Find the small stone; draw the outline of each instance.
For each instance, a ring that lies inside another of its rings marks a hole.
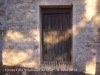
[[[40,54],[35,54],[34,56],[36,59],[39,55]]]
[[[0,25],[2,25],[2,23],[0,21]]]
[[[89,33],[90,32],[93,32],[93,28],[89,27],[91,28],[88,28]]]
[[[98,28],[97,32],[100,33],[100,28]]]
[[[24,0],[16,0],[16,3],[21,3],[22,5],[23,1]]]
[[[96,35],[95,39],[97,43],[98,42],[99,44],[100,40],[100,34]]]
[[[91,44],[86,44],[88,45],[84,45],[87,47],[91,47]]]
[[[30,24],[32,26],[38,23],[36,22],[38,21],[33,20],[35,21],[31,21]]]
[[[92,35],[87,35],[86,38],[86,40],[90,42],[94,42],[95,41],[95,37]]]
[[[0,10],[0,16],[4,16],[5,15],[5,11],[4,10]]]
[[[30,9],[30,13],[31,11],[32,13],[37,11],[34,9]]]
[[[5,0],[0,0],[0,4],[4,3],[2,4],[4,4]]]
[[[96,53],[93,53],[93,55],[96,55]]]
[[[4,2],[0,2],[0,7],[4,5]]]
[[[28,0],[29,4],[30,3],[34,0]]]
[[[35,44],[34,49],[38,49],[38,45],[36,45]]]
[[[97,54],[100,55],[100,53]]]
[[[0,30],[0,34],[2,37],[2,30]]]
[[[98,51],[96,49],[92,49],[91,52],[96,53]]]

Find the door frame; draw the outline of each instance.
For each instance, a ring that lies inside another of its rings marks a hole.
[[[73,5],[40,5],[39,8],[39,15],[38,13],[39,17],[38,15],[39,19],[39,24],[40,28],[39,26],[40,32],[40,52],[39,50],[40,54],[40,65],[43,64],[43,55],[42,51],[43,53],[42,40],[42,11],[41,13],[43,7],[44,8],[71,8],[72,12],[71,10],[71,23],[70,21],[72,30],[72,36],[71,41],[72,39],[71,43],[72,41],[71,45],[72,43],[72,48],[71,52],[72,50],[71,59],[71,65],[73,62],[73,27],[72,29],[73,19],[72,18],[73,14],[72,16],[73,10]]]

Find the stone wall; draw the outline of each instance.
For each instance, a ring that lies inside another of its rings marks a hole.
[[[40,41],[41,34],[40,36],[41,29],[40,10],[40,6],[53,5],[73,5],[73,21],[72,19],[73,41],[72,53],[73,57],[72,60],[73,60],[72,64],[73,68],[77,68],[78,70],[79,71],[93,73],[98,73],[100,69],[100,27],[100,1],[98,0],[0,0],[0,58],[1,62],[0,63],[4,65],[16,66],[20,66],[29,67],[39,68],[40,63],[41,51],[41,39]]]

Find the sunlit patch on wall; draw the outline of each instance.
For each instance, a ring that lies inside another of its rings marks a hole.
[[[11,30],[8,30],[6,35],[4,39],[6,42],[9,38],[9,40],[15,41],[13,42],[20,41],[22,38],[23,40],[24,35],[23,37],[23,34],[19,33],[21,32]]]
[[[88,73],[95,74],[96,70],[96,56],[94,56],[89,60],[87,61],[86,66],[86,73]]]
[[[92,22],[93,20],[94,26],[94,27],[98,28],[96,27],[100,26],[100,14],[96,14],[93,19]]]
[[[91,20],[94,15],[96,14],[97,10],[97,5],[96,7],[97,1],[98,0],[85,0],[86,6],[85,5],[86,12],[85,13],[85,17],[87,21]]]

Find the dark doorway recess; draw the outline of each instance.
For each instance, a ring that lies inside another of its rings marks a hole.
[[[41,8],[42,26],[42,61],[48,61],[46,62],[52,61],[63,62],[61,61],[66,62],[71,62],[72,58],[72,53],[71,55],[72,51],[72,7],[66,7],[68,8],[62,7],[63,8],[57,7],[59,8],[55,7],[51,7],[51,8],[49,7],[45,8],[47,7],[42,7],[44,8]]]

